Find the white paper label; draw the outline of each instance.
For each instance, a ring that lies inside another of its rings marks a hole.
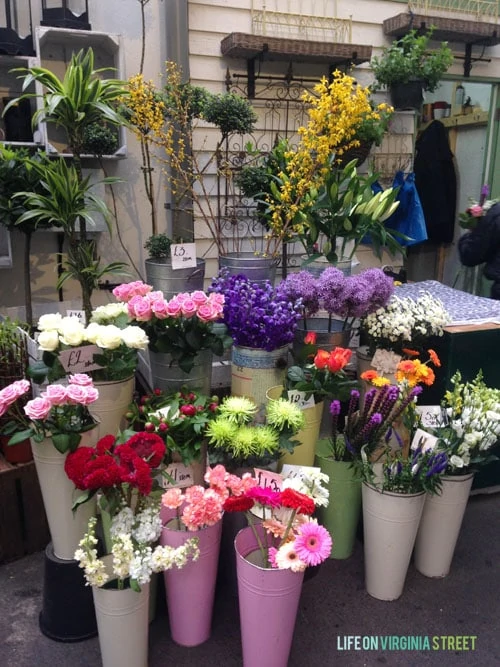
[[[417,429],[413,438],[411,445],[411,450],[415,451],[420,447],[422,447],[422,452],[432,451],[436,446],[438,438],[428,433],[422,429]]]
[[[197,263],[196,256],[196,243],[187,243],[183,244],[171,244],[171,259],[172,269],[175,270],[185,268],[196,267]]]
[[[381,349],[377,349],[371,361],[371,366],[377,370],[380,374],[394,374],[398,365],[402,358],[401,356],[389,350]]]
[[[77,347],[70,349],[61,351],[59,354],[59,358],[64,369],[68,373],[83,373],[102,368],[102,366],[93,361],[94,354],[102,353],[101,349],[95,345],[89,345],[87,346]]]
[[[83,310],[67,310],[66,312],[66,316],[69,317],[73,317],[77,318],[84,324],[86,324],[86,320],[85,313]]]
[[[422,426],[428,428],[437,428],[443,426],[443,419],[441,407],[438,405],[433,405],[429,406],[416,406],[416,410],[417,414],[419,414]]]
[[[311,393],[306,401],[306,392],[302,391],[294,390],[288,390],[288,400],[296,405],[302,410],[309,407],[314,407],[315,404],[314,399],[314,395]]]
[[[271,471],[255,468],[254,470],[257,481],[259,486],[265,488],[269,488],[273,491],[276,492],[280,491],[283,479],[280,474],[271,472]]]
[[[194,485],[194,480],[193,469],[191,466],[187,466],[181,463],[176,462],[168,465],[165,472],[169,477],[162,475],[162,484],[164,489],[175,488],[184,488]]]
[[[311,466],[305,466],[289,464],[283,464],[281,472],[283,479],[287,479],[288,478],[292,479],[297,478],[302,479],[308,472],[312,471],[316,472],[320,472],[320,468]]]

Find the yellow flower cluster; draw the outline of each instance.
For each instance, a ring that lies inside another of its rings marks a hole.
[[[309,105],[308,113],[309,119],[308,124],[297,129],[300,139],[296,150],[286,153],[287,165],[286,171],[279,174],[281,182],[279,196],[269,202],[272,215],[270,224],[272,238],[282,240],[303,232],[304,226],[307,222],[307,210],[312,204],[315,198],[309,194],[321,185],[321,181],[328,169],[332,155],[339,154],[356,144],[355,133],[362,120],[374,112],[369,101],[370,91],[366,88],[358,85],[354,78],[335,70],[331,83],[325,77],[315,86],[312,93],[305,92],[301,99]]]
[[[129,95],[125,101],[131,113],[131,117],[130,121],[133,129],[139,138],[144,137],[150,133],[156,134],[160,132],[165,122],[164,114],[165,110],[165,105],[157,96],[155,87],[152,81],[145,81],[142,74],[137,74],[128,80]]]

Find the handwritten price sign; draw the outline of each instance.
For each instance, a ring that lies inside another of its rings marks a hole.
[[[68,373],[84,373],[101,368],[103,367],[93,360],[94,354],[98,354],[102,352],[96,345],[89,345],[88,346],[76,347],[71,349],[60,351],[59,358],[64,369]]]
[[[255,468],[254,470],[256,478],[258,482],[258,486],[265,488],[269,488],[273,491],[276,492],[280,491],[283,479],[280,474],[265,470]]]
[[[438,405],[434,405],[432,406],[416,406],[416,410],[420,417],[421,423],[423,427],[430,428],[436,428],[442,426],[444,422],[443,421],[442,408]]]
[[[301,479],[310,471],[320,472],[320,468],[311,466],[305,466],[289,464],[283,464],[281,474],[284,479],[291,478],[289,479],[297,478]]]
[[[313,394],[309,394],[309,398],[306,399],[306,392],[302,391],[294,390],[288,390],[288,400],[296,405],[299,409],[304,410],[305,408],[314,407],[315,403]]]
[[[164,489],[175,488],[186,488],[194,484],[193,474],[193,470],[191,466],[187,466],[181,463],[171,463],[166,469],[165,474],[162,478],[162,484]]]
[[[172,269],[175,270],[185,268],[196,267],[197,263],[196,256],[196,243],[188,243],[184,244],[171,244],[171,259]]]

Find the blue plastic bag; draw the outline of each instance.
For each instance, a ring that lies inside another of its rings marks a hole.
[[[401,246],[410,246],[424,241],[428,238],[423,210],[415,184],[415,176],[413,172],[409,173],[406,177],[402,171],[398,171],[395,176],[393,183],[393,188],[400,187],[396,200],[400,202],[398,207],[392,216],[385,221],[385,226],[404,235],[409,239],[400,239]]]

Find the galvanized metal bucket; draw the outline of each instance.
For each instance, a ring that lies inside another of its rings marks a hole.
[[[196,290],[203,290],[204,285],[205,267],[205,260],[198,257],[196,267],[173,269],[170,258],[160,259],[150,259],[145,260],[146,276],[147,283],[153,286],[154,290],[161,290],[167,300],[182,292],[192,292]]]
[[[244,275],[252,282],[260,284],[268,279],[273,285],[276,277],[276,270],[278,261],[277,258],[258,256],[251,252],[234,252],[219,256],[219,267],[229,269],[229,276]]]

